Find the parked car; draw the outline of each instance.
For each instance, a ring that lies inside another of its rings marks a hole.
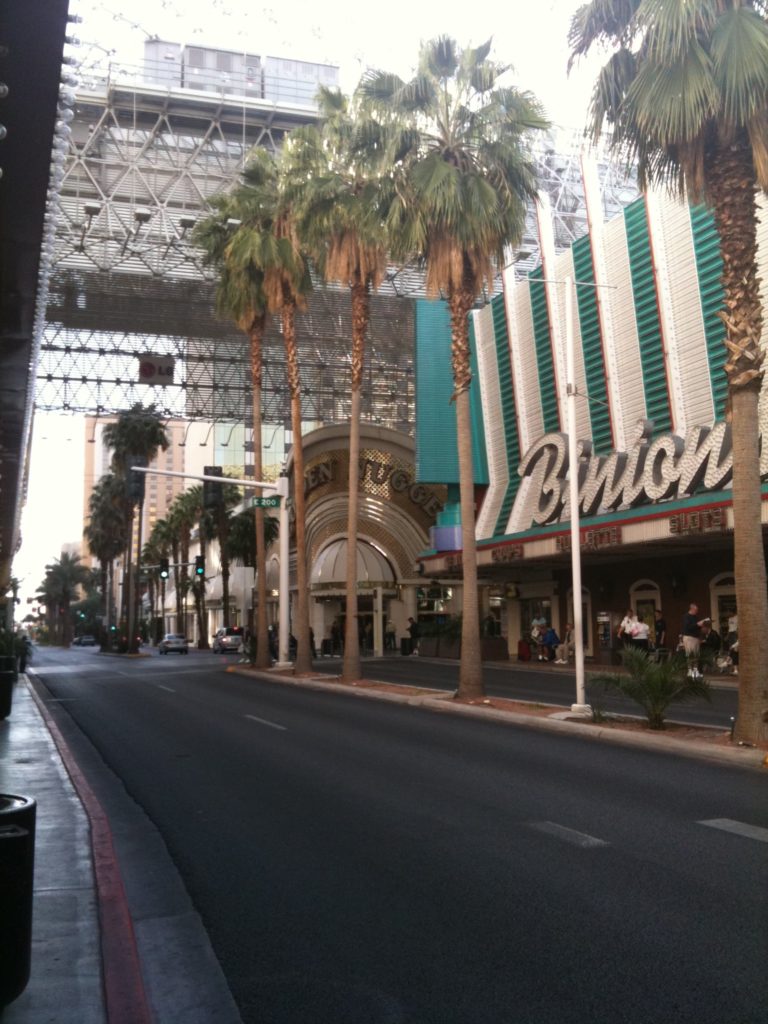
[[[158,648],[159,654],[167,654],[172,651],[182,654],[188,654],[188,643],[187,639],[184,635],[171,633],[167,633],[159,643]]]
[[[95,646],[97,642],[95,637],[91,635],[82,635],[74,638],[72,641],[72,646]]]
[[[242,627],[221,627],[216,633],[213,638],[213,653],[241,652],[244,640]]]

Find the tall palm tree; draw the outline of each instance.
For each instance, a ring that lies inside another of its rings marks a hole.
[[[312,285],[308,262],[299,240],[291,191],[277,159],[264,149],[255,149],[243,174],[243,186],[240,196],[244,218],[232,235],[227,257],[237,267],[253,263],[263,270],[263,287],[266,307],[271,314],[280,316],[285,352],[291,411],[296,539],[297,587],[296,607],[293,616],[293,632],[297,640],[296,673],[309,673],[312,667],[309,637],[309,600],[306,543],[304,480],[300,378],[295,322],[296,312],[304,309]]]
[[[249,339],[251,373],[254,467],[255,480],[261,480],[263,475],[262,422],[263,340],[267,317],[263,269],[257,258],[258,248],[254,246],[251,251],[238,261],[233,260],[229,244],[232,238],[231,225],[237,223],[253,234],[261,232],[262,225],[258,209],[252,210],[250,192],[239,188],[234,193],[218,197],[213,202],[214,212],[196,226],[192,240],[203,250],[205,263],[214,267],[217,272],[216,306],[218,314],[232,319]],[[264,542],[264,508],[255,508],[253,519],[256,554],[256,572],[257,594],[256,627],[257,646],[256,667],[267,668],[271,663],[268,647],[266,603],[266,550]]]
[[[527,202],[536,195],[537,183],[527,147],[531,134],[549,126],[534,95],[503,84],[508,67],[489,59],[490,42],[477,48],[460,49],[455,41],[443,35],[421,46],[417,75],[407,82],[387,72],[371,71],[364,76],[359,89],[366,104],[381,117],[391,130],[394,197],[389,209],[388,226],[392,253],[403,258],[416,256],[425,263],[428,295],[446,295],[451,320],[452,358],[458,446],[463,566],[462,630],[459,696],[471,700],[484,696],[480,648],[470,396],[471,371],[468,315],[478,297],[503,265],[505,248],[521,240]]]
[[[72,626],[69,611],[71,603],[76,600],[79,588],[88,586],[93,580],[92,571],[81,562],[80,556],[63,552],[60,557],[47,565],[45,578],[38,591],[48,608],[55,608],[52,620],[54,637],[59,640],[64,646],[68,646],[72,637]]]
[[[178,538],[178,555],[175,559],[177,564],[175,573],[177,609],[177,630],[186,633],[186,597],[189,592],[193,592],[199,629],[198,647],[205,650],[210,646],[200,606],[201,588],[198,583],[196,588],[192,585],[197,582],[191,579],[188,570],[192,530],[199,521],[202,511],[202,486],[195,485],[175,498],[169,510],[168,517],[172,529]]]
[[[761,346],[762,312],[756,258],[757,191],[768,192],[768,5],[762,0],[594,0],[575,13],[569,35],[573,61],[597,44],[609,45],[614,51],[597,80],[592,99],[592,135],[597,139],[606,121],[613,129],[611,145],[626,158],[636,160],[641,188],[660,182],[693,201],[705,201],[712,209],[718,231],[723,265],[725,360],[733,443],[734,568],[740,639],[739,711],[734,736],[744,742],[764,742],[768,737],[768,689],[764,683],[768,652],[768,597],[762,533],[758,402],[763,374]]]
[[[159,561],[163,558],[169,558],[173,548],[173,531],[168,519],[163,518],[157,520],[154,524],[150,536],[150,543],[154,552],[153,559]],[[161,627],[158,631],[162,635],[165,631],[166,578],[160,577],[160,599],[159,616]]]
[[[103,437],[105,445],[113,450],[112,470],[127,480],[131,513],[128,532],[126,590],[131,594],[132,560],[133,511],[136,504],[139,508],[139,542],[137,548],[137,564],[140,560],[144,489],[143,480],[134,481],[130,472],[131,465],[139,463],[146,465],[153,460],[159,449],[166,450],[170,442],[161,417],[154,405],[145,407],[140,403],[136,403],[120,414],[116,420],[105,427]],[[135,652],[137,648],[135,624],[138,618],[139,588],[137,579],[134,587],[135,597],[128,610],[128,652]],[[134,482],[139,484],[134,490]]]
[[[350,288],[352,311],[351,405],[350,414],[345,636],[342,681],[351,682],[361,678],[357,597],[357,541],[359,510],[359,470],[361,395],[366,339],[369,325],[371,292],[379,287],[386,269],[387,236],[381,213],[380,172],[370,150],[364,144],[364,121],[340,91],[321,88],[317,96],[322,124],[295,130],[287,142],[286,153],[290,167],[289,181],[296,196],[298,229],[327,281],[335,282]]]
[[[101,576],[101,589],[103,597],[103,613],[107,629],[112,623],[112,600],[114,572],[114,563],[124,547],[130,514],[130,507],[124,478],[108,473],[101,477],[94,487],[89,500],[89,518],[83,532],[90,551],[99,561]]]
[[[218,540],[219,544],[220,572],[222,583],[223,626],[230,626],[230,593],[229,589],[230,571],[230,561],[228,545],[228,539],[232,521],[231,511],[242,499],[242,490],[236,486],[224,483],[221,487],[219,497],[210,507],[206,506],[205,488],[203,491],[203,507],[200,519],[200,531],[205,540]],[[221,477],[224,482],[227,477]]]

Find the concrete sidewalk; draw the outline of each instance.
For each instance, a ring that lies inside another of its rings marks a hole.
[[[32,673],[15,684],[11,715],[0,723],[0,793],[32,797],[37,805],[34,877],[31,974],[26,990],[0,1013],[4,1024],[241,1024],[241,1019],[202,924],[157,831],[92,748]]]

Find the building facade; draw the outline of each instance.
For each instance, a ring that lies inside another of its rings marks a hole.
[[[567,418],[567,346],[573,339],[577,420],[582,601],[586,654],[606,660],[615,644],[616,626],[629,606],[653,627],[654,611],[660,608],[667,623],[667,646],[676,645],[682,614],[694,600],[724,636],[735,607],[732,541],[730,428],[727,424],[724,329],[718,314],[722,300],[718,241],[711,214],[657,193],[636,200],[605,224],[585,167],[585,189],[592,227],[567,251],[555,256],[545,206],[540,207],[541,266],[521,283],[506,275],[504,293],[471,315],[476,367],[474,387],[478,568],[485,604],[491,604],[512,654],[534,619],[542,617],[559,629],[573,619]],[[447,482],[450,491],[459,482],[446,439],[456,430],[446,403],[439,398],[444,383],[419,377],[420,367],[448,362],[449,336],[437,316],[424,313],[430,328],[417,335],[417,443],[419,480]],[[427,576],[443,580],[462,577],[458,507],[449,502],[421,557]],[[760,275],[768,282],[768,209],[763,205],[758,231]],[[768,437],[768,384],[764,381],[760,404],[760,430]],[[768,485],[763,484],[763,524],[768,524]],[[768,445],[763,445],[761,471],[768,479]],[[569,329],[567,278],[572,282],[572,321]]]

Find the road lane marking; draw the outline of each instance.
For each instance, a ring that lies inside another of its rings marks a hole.
[[[531,828],[544,833],[581,848],[591,848],[609,846],[607,842],[596,837],[547,821],[529,823]]]
[[[166,691],[171,693],[175,693],[177,691],[176,690],[161,684],[156,684],[158,689],[159,688]]]
[[[253,715],[245,715],[245,717],[260,724],[282,731],[287,731],[287,727],[258,717]]]
[[[768,829],[725,818],[698,821],[698,824],[732,833],[756,840],[761,842],[768,843]]]

